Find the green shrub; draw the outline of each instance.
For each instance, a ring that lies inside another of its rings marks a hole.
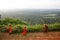
[[[29,25],[28,24],[28,23],[24,21],[19,20],[19,19],[7,18],[5,19],[0,19],[0,32],[9,32],[9,25],[11,24],[12,25],[13,33],[19,33],[23,32],[23,29],[25,25],[27,29],[27,32],[43,32],[44,30],[44,25],[43,24],[39,25],[41,24]],[[48,24],[48,31],[60,31],[60,23],[55,23],[53,24]]]
[[[20,33],[24,30],[23,29],[21,25],[15,25],[13,28],[13,32],[16,33]]]

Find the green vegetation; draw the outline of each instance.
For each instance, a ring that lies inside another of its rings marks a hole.
[[[39,24],[43,24],[47,23],[48,24],[53,24],[57,22],[60,23],[60,16],[58,16],[59,14],[57,13],[55,14],[51,13],[49,14],[48,12],[47,14],[43,15],[45,14],[41,15],[23,15],[19,17],[20,19],[26,21],[31,25]],[[57,14],[58,14],[58,15],[57,15]]]
[[[18,19],[10,18],[6,18],[4,19],[0,19],[0,32],[9,32],[9,25],[11,24],[13,29],[13,33],[20,33],[24,30],[23,29],[25,25],[27,29],[27,32],[42,32],[44,29],[44,24],[40,24],[30,25],[28,23]],[[60,23],[54,23],[52,24],[48,24],[48,31],[60,31]]]
[[[11,23],[13,30],[13,32],[22,32],[23,28],[22,30],[22,25],[28,25],[28,23],[24,21],[19,20],[19,19],[10,18],[6,18],[4,19],[0,19],[0,32],[8,32],[9,30],[9,26]]]

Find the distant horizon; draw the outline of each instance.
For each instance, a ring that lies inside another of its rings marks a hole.
[[[15,11],[13,10],[17,11],[18,10],[18,11],[25,10],[60,10],[60,9],[9,9],[11,10],[0,10],[1,11]]]

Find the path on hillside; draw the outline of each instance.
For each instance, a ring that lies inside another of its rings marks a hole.
[[[29,33],[25,36],[24,36],[21,34],[13,34],[9,35],[8,33],[0,33],[0,40],[60,40],[60,32],[50,32],[46,33],[40,32],[36,32],[34,33]]]

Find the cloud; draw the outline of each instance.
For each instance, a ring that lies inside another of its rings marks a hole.
[[[0,10],[4,10],[13,9],[60,9],[60,0],[0,0]]]

